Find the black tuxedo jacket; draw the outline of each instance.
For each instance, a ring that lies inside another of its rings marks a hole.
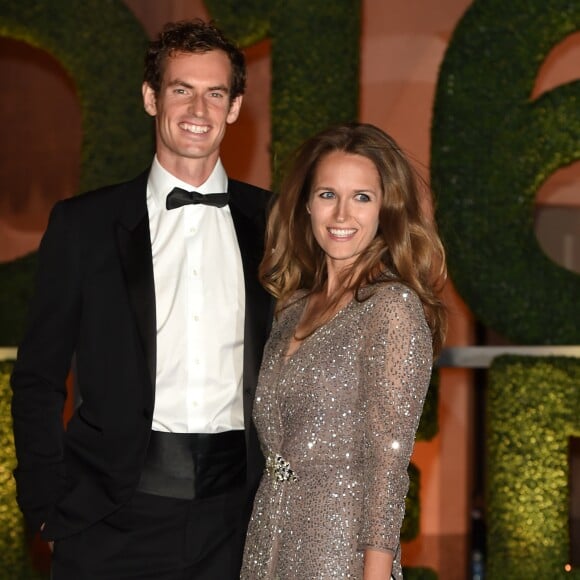
[[[154,403],[156,368],[156,317],[152,259],[146,198],[148,170],[133,181],[97,190],[60,202],[55,206],[39,250],[37,285],[31,308],[30,321],[12,374],[12,409],[18,466],[15,471],[18,503],[33,531],[45,522],[43,537],[56,540],[82,529],[115,510],[130,498],[139,480],[151,426]],[[244,406],[248,467],[248,489],[254,489],[263,468],[263,459],[251,420],[252,404],[262,352],[271,322],[272,300],[257,281],[257,268],[263,252],[263,239],[269,192],[237,181],[229,180],[230,205],[243,263],[245,281]],[[81,401],[64,431],[62,414],[66,393],[66,379],[73,361]]]

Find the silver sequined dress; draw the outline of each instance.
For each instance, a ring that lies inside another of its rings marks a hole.
[[[395,554],[393,578],[401,579],[399,538],[408,484],[407,469],[430,376],[432,359],[431,337],[418,296],[401,284],[389,282],[364,290],[363,295],[374,294],[364,302],[353,300],[327,323],[302,342],[298,350],[288,358],[284,357],[306,301],[298,300],[282,312],[275,323],[265,351],[254,407],[254,417],[268,465],[256,497],[245,550],[241,579],[297,580],[362,579],[363,549],[369,547]]]

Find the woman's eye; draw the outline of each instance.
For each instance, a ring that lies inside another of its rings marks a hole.
[[[356,198],[358,201],[367,202],[371,201],[371,199],[369,195],[364,193],[360,193],[358,194],[357,194]]]
[[[334,197],[334,193],[330,191],[324,191],[319,194],[321,198],[326,199],[330,199]]]

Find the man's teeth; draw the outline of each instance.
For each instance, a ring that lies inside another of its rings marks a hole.
[[[192,133],[199,134],[204,134],[208,132],[210,127],[206,126],[202,126],[186,124],[182,124],[181,127],[185,130]]]
[[[343,229],[329,228],[329,230],[330,234],[336,237],[348,237],[356,233],[356,229]]]

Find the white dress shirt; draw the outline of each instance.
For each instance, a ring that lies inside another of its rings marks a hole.
[[[187,433],[215,433],[244,428],[242,379],[245,296],[243,268],[237,239],[229,205],[220,208],[203,205],[188,205],[170,210],[165,207],[166,196],[175,186],[201,193],[218,193],[227,191],[228,178],[219,159],[208,180],[200,186],[194,187],[178,179],[165,170],[155,157],[148,180],[147,197],[155,284],[157,335],[157,368],[154,411],[152,428],[157,431]]]

